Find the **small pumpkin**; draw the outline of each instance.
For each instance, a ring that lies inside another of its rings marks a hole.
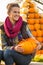
[[[43,24],[39,25],[41,26],[41,30],[43,30]]]
[[[40,24],[36,24],[38,23],[34,24],[34,26],[35,30],[39,30],[40,28]]]
[[[18,43],[20,44],[17,45],[21,45],[21,48],[25,50],[24,51],[22,54],[32,54],[32,53],[37,46],[37,45],[34,39],[30,38],[26,39]]]
[[[28,18],[34,18],[34,13],[30,13],[29,15],[28,13]]]
[[[35,4],[30,2],[29,5],[30,8],[34,8],[35,6]]]
[[[36,32],[38,37],[39,35],[41,38],[42,34],[42,31],[41,30],[37,30]]]
[[[35,53],[38,54],[43,54],[43,50],[39,50]]]
[[[35,23],[34,19],[29,19],[26,21],[30,24],[34,24]]]
[[[35,8],[29,8],[29,13],[35,13]]]
[[[42,42],[42,37],[37,37],[36,39],[40,42]]]
[[[37,35],[36,31],[32,31],[32,35],[36,37],[37,37]]]
[[[43,18],[41,18],[40,21],[41,24],[43,24]]]
[[[41,30],[42,32],[42,38],[43,36],[43,30]]]
[[[40,17],[39,13],[35,13],[34,16],[37,20],[38,17],[39,19]]]
[[[38,19],[33,20],[35,21],[35,25],[37,23],[38,25],[40,20]]]
[[[31,31],[34,30],[34,26],[33,25],[29,25],[29,28]]]

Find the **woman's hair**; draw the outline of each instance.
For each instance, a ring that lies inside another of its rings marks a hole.
[[[8,13],[11,11],[12,7],[16,7],[20,8],[20,6],[16,3],[10,3],[7,5]]]

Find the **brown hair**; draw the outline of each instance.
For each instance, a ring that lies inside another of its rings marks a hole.
[[[19,7],[20,9],[20,6],[16,3],[10,3],[7,5],[8,13],[11,11],[12,7]]]

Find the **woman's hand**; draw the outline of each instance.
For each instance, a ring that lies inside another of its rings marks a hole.
[[[10,49],[14,49],[14,46],[11,46]]]
[[[40,44],[39,43],[36,49],[36,51],[41,49],[42,45]]]
[[[15,45],[15,50],[21,53],[24,52],[24,51],[21,46],[22,45],[17,45],[16,47]]]
[[[39,50],[41,49],[42,45],[40,44],[39,43],[35,49],[34,49],[33,53],[35,53]]]

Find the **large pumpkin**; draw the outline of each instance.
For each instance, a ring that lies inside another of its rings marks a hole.
[[[21,44],[21,48],[25,50],[24,51],[22,54],[31,54],[33,52],[37,45],[34,39],[30,38],[29,38],[25,40],[24,40],[19,43],[20,46]]]

